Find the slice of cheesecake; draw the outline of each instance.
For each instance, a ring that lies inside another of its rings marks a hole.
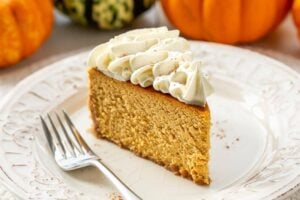
[[[188,41],[179,37],[177,31],[168,31],[165,27],[156,29],[144,29],[129,32],[115,38],[110,41],[95,48],[91,53],[89,59],[89,106],[97,137],[106,139],[141,156],[164,166],[177,174],[191,179],[195,182],[201,184],[210,184],[208,165],[210,142],[210,111],[205,98],[211,90],[208,83],[201,73],[198,62],[192,61],[189,51]]]

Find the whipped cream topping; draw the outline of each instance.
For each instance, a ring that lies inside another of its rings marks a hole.
[[[131,83],[144,87],[153,86],[154,89],[163,93],[168,93],[179,100],[188,104],[203,106],[206,104],[206,96],[210,95],[213,90],[211,86],[201,72],[201,61],[193,61],[188,41],[179,36],[179,30],[168,31],[166,27],[159,28],[155,28],[139,29],[127,32],[112,39],[108,42],[100,45],[93,49],[88,58],[88,66],[96,68],[108,76],[121,81],[131,81]]]

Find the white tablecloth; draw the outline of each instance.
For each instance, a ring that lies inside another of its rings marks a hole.
[[[24,78],[40,68],[44,62],[52,62],[58,59],[66,56],[68,52],[96,45],[107,40],[115,35],[116,35],[126,30],[125,29],[116,31],[101,31],[93,29],[81,27],[72,23],[66,18],[56,13],[56,20],[54,30],[51,36],[44,46],[34,55],[26,60],[15,66],[4,70],[0,70],[0,100],[20,81]],[[268,55],[282,61],[298,72],[300,72],[300,60],[296,59],[300,57],[300,42],[296,35],[296,29],[294,28],[290,15],[274,33],[256,43],[242,47],[251,49]],[[159,26],[168,24],[163,16],[160,7],[156,6],[141,17],[129,28],[156,26]],[[5,188],[0,185],[0,200],[14,199],[10,192],[7,192]],[[300,199],[300,190],[296,193],[287,199],[291,200]]]

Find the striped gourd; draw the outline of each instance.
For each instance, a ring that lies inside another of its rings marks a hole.
[[[156,0],[55,0],[55,6],[62,12],[68,16],[74,21],[84,25],[91,25],[96,26],[102,29],[116,29],[121,28],[128,24],[132,21],[140,14],[149,8]]]

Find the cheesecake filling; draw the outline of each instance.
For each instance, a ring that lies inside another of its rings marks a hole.
[[[182,102],[193,105],[201,106],[205,106],[206,102],[206,97],[212,93],[213,89],[208,81],[201,72],[201,62],[193,60],[188,41],[179,36],[179,30],[174,30],[170,31],[164,26],[159,28],[149,28],[130,31],[115,37],[108,42],[100,45],[93,49],[90,54],[88,60],[88,66],[96,68],[108,76],[121,81],[129,81],[133,84],[139,85],[143,87],[153,86],[154,89],[163,93],[168,93]]]

